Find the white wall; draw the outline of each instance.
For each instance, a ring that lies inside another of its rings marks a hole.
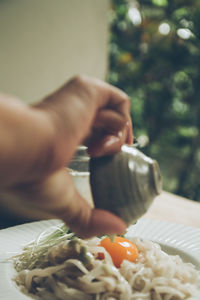
[[[79,73],[83,73],[103,79],[105,77],[107,61],[108,23],[107,17],[109,6],[109,0],[0,0],[0,90],[3,92],[13,94],[25,101],[32,102],[39,100],[45,95],[57,88],[72,76]]]

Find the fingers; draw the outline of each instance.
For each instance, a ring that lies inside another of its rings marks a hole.
[[[110,109],[103,109],[98,112],[96,117],[94,121],[93,127],[96,128],[100,128],[110,133],[116,133],[122,129],[124,127],[125,127],[126,120],[119,114],[115,111]]]
[[[105,155],[112,155],[116,153],[121,150],[121,147],[124,143],[131,144],[133,143],[133,135],[131,118],[130,120],[126,122],[123,129],[112,134],[109,134],[109,132],[107,132],[107,127],[106,129],[102,129],[100,128],[94,129],[92,134],[85,144],[86,144],[88,148],[88,152],[91,157],[97,157]],[[104,117],[104,127],[106,123],[107,125],[107,123]],[[110,118],[109,121],[107,122],[110,122]]]
[[[69,174],[64,171],[60,171],[60,174],[56,174],[55,178],[50,180],[49,182],[51,185],[48,189],[48,186],[44,187],[48,190],[48,197],[47,202],[48,206],[47,210],[52,213],[58,218],[62,219],[70,228],[74,232],[79,236],[83,238],[88,238],[96,235],[111,234],[120,234],[125,232],[126,226],[124,222],[118,217],[106,211],[102,210],[93,209],[87,202],[78,192],[74,187],[73,183]],[[68,185],[65,183],[68,182]]]
[[[124,233],[126,229],[126,225],[121,219],[107,211],[98,209],[92,209],[89,214],[87,218],[83,218],[79,217],[75,219],[71,222],[69,224],[72,231],[82,238],[89,238],[93,236],[99,236],[107,234],[122,234]]]
[[[90,204],[77,192],[71,184],[72,192],[69,191],[69,184],[66,188],[66,183],[63,189],[64,193],[59,195],[59,199],[55,199],[54,204],[53,211],[55,216],[63,220],[76,235],[82,238],[88,238],[93,236],[97,236],[107,234],[121,234],[125,232],[126,228],[126,224],[118,217],[109,212],[104,210],[96,209],[92,208]],[[56,202],[58,204],[55,206]],[[66,176],[66,172],[64,175]]]
[[[92,157],[97,157],[105,155],[112,155],[119,151],[120,151],[121,147],[123,144],[125,139],[123,137],[123,132],[120,131],[118,134],[114,135],[103,135],[103,132],[101,136],[100,133],[95,135],[96,136],[92,139],[89,140],[91,141],[87,144],[88,148],[88,154]]]
[[[81,144],[87,138],[89,148],[89,152],[93,155],[102,155],[119,151],[121,146],[124,142],[131,143],[133,139],[132,134],[132,126],[130,116],[130,101],[127,95],[121,90],[100,80],[84,76],[79,76],[74,78],[56,92],[45,99],[46,100],[36,107],[42,109],[49,115],[52,122],[52,131],[55,136],[51,139],[56,144],[52,146],[53,151],[52,160],[56,166],[61,167],[69,161],[76,150],[77,146]]]
[[[118,89],[105,83],[104,89],[108,92],[106,96],[107,103],[105,103],[105,98],[101,100],[101,105],[103,105],[97,113],[93,124],[94,128],[91,133],[90,137],[87,141],[88,151],[91,156],[95,156],[108,155],[114,154],[119,151],[124,143],[133,144],[133,138],[132,123],[130,115],[130,101],[128,97],[125,93]]]
[[[34,212],[34,216],[42,216],[42,218],[58,218],[63,220],[70,228],[73,231],[79,236],[83,238],[86,238],[97,235],[110,234],[119,234],[124,233],[126,226],[122,220],[116,216],[106,211],[102,210],[93,209],[81,195],[76,190],[71,177],[68,173],[66,169],[62,169],[50,176],[44,181],[37,184],[34,184],[16,187],[13,191],[12,198],[17,199],[18,207],[23,206],[23,211],[26,213],[31,211]],[[25,206],[28,210],[24,210]]]
[[[134,139],[133,134],[133,130],[132,121],[130,116],[128,116],[128,121],[126,123],[126,129],[125,127],[126,133],[126,138],[125,142],[128,144],[133,144]]]

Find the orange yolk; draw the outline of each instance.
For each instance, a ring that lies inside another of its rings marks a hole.
[[[135,262],[138,257],[138,250],[136,246],[130,241],[120,236],[116,236],[113,242],[111,241],[109,237],[104,238],[100,243],[100,246],[104,247],[111,257],[115,266],[119,268],[123,260],[127,260],[133,262]],[[103,260],[104,256],[103,253],[99,253],[99,258]]]

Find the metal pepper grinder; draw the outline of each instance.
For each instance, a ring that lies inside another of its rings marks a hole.
[[[83,197],[90,197],[93,201],[95,207],[107,210],[115,214],[124,220],[127,225],[133,223],[147,211],[156,196],[160,194],[162,190],[162,183],[159,165],[156,161],[150,158],[145,155],[133,145],[132,146],[124,144],[122,147],[120,152],[114,155],[90,159],[87,154],[87,147],[80,147],[74,159],[69,166],[70,168],[75,169],[76,167],[76,174],[74,174],[74,179],[76,187],[81,193]],[[85,182],[80,182],[80,177],[78,183],[78,177],[82,176],[85,177]],[[85,194],[83,191],[85,187]]]
[[[90,161],[90,181],[95,207],[108,210],[123,219],[127,225],[133,223],[147,211],[156,196],[160,194],[162,190],[162,183],[159,165],[156,161],[146,156],[134,146],[123,145],[120,152],[115,155],[98,158],[92,158]]]

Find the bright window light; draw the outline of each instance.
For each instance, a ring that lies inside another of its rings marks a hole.
[[[182,38],[183,39],[188,39],[193,35],[191,31],[189,29],[183,28],[181,28],[177,30],[177,32],[178,36]]]
[[[142,21],[142,18],[139,10],[135,7],[130,7],[128,11],[128,15],[131,21],[134,25],[140,25]]]
[[[160,24],[159,28],[159,32],[163,35],[168,35],[170,31],[170,27],[168,23],[163,23],[161,24]]]

